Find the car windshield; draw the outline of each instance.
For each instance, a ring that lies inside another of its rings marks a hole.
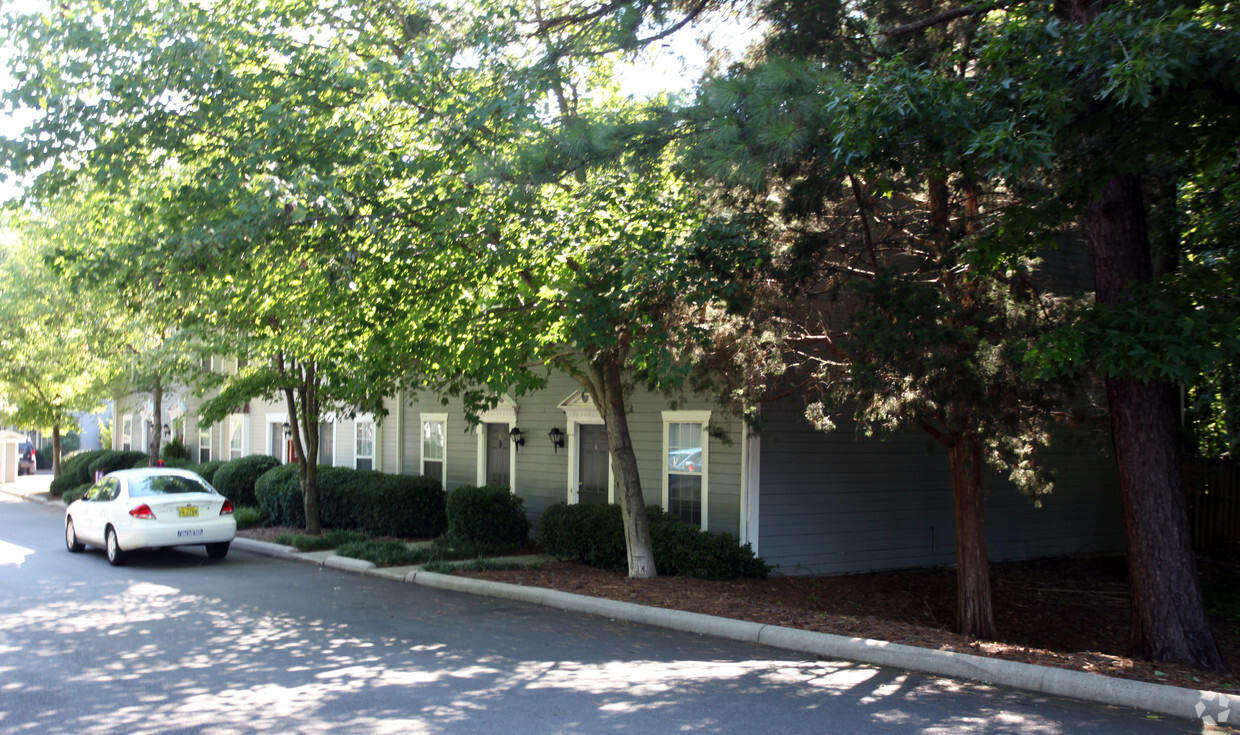
[[[188,493],[213,493],[212,489],[202,481],[197,479],[178,475],[157,475],[131,480],[130,485],[130,497],[140,497]]]

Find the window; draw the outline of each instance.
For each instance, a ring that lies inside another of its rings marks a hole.
[[[446,456],[446,427],[447,413],[443,414],[422,414],[422,433],[421,474],[438,480],[442,485],[444,481]]]
[[[687,524],[707,528],[707,474],[705,470],[707,462],[706,427],[709,421],[709,411],[669,411],[664,413],[664,444],[666,460],[664,476],[664,503],[666,510]]]
[[[198,461],[204,463],[211,461],[211,444],[210,427],[205,428],[200,428],[198,438],[198,452],[199,456]]]
[[[356,424],[356,470],[369,470],[374,468],[375,434],[375,423],[371,420],[359,419]]]
[[[122,419],[121,442],[121,451],[131,451],[132,447],[132,416],[124,416]]]
[[[243,419],[240,417],[233,417],[230,423],[229,448],[229,453],[230,459],[237,459],[243,456]]]
[[[286,453],[287,441],[285,438],[283,428],[284,422],[271,421],[269,418],[269,455],[283,462],[287,461]]]
[[[334,425],[332,422],[324,421],[319,423],[319,448],[318,463],[323,465],[332,466],[334,463]]]

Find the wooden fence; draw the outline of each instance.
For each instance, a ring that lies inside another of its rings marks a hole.
[[[1240,464],[1233,460],[1192,460],[1185,463],[1185,488],[1188,495],[1189,514],[1195,548],[1199,550],[1210,550],[1240,544]]]

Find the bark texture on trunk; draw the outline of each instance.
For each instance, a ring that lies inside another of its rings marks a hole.
[[[953,488],[958,573],[957,594],[957,623],[961,633],[978,638],[993,639],[996,635],[989,574],[985,518],[985,496],[982,482],[983,460],[981,442],[972,438],[964,438],[952,445],[949,450]]]
[[[602,409],[614,471],[621,484],[620,503],[624,524],[630,578],[652,578],[657,576],[649,524],[645,510],[645,501],[634,450],[628,428],[620,366],[609,363],[592,366],[592,371],[603,392],[598,404]]]
[[[62,437],[60,431],[60,425],[58,423],[53,425],[52,458],[52,465],[53,477],[59,477],[61,473]],[[106,448],[111,449],[111,447]]]
[[[163,428],[162,417],[162,403],[163,393],[161,381],[158,376],[153,381],[151,390],[152,402],[152,418],[151,422],[152,430],[148,440],[148,466],[156,467],[160,456],[161,440]]]
[[[1131,605],[1130,646],[1132,655],[1155,661],[1180,663],[1205,668],[1222,668],[1223,661],[1207,619],[1193,553],[1175,434],[1175,386],[1162,382],[1109,378],[1106,383],[1127,540],[1127,564]],[[1114,176],[1085,210],[1098,300],[1100,304],[1118,304],[1130,299],[1129,284],[1152,279],[1152,266],[1140,176],[1130,174]]]

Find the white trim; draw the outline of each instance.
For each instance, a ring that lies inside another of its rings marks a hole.
[[[702,429],[701,465],[701,530],[709,530],[709,479],[710,466],[708,453],[709,443],[708,427],[711,414],[710,410],[702,411],[663,411],[662,452],[660,459],[660,471],[662,487],[662,507],[668,510],[670,493],[668,464],[670,432],[670,425],[674,423],[693,424],[700,424]]]
[[[443,457],[438,460],[442,465],[442,483],[446,490],[447,484],[447,449],[448,413],[420,413],[418,421],[418,442],[419,474],[425,476],[425,444],[424,431],[426,423],[443,423]]]
[[[507,424],[510,430],[518,425],[518,408],[514,400],[506,395],[501,397],[499,405],[479,415],[479,423],[473,428],[477,439],[476,468],[476,485],[481,486],[486,484],[487,424]],[[509,487],[513,494],[517,494],[517,459],[518,447],[510,444],[509,461]]]
[[[579,504],[580,463],[579,440],[579,425],[606,425],[597,406],[586,392],[580,390],[575,392],[557,406],[565,413],[566,426],[565,447],[568,456],[566,486],[566,502],[571,505]],[[608,504],[614,504],[616,486],[614,468],[608,450]]]
[[[278,436],[281,438],[279,454],[273,456],[283,464],[288,463],[288,438],[284,437],[283,430],[283,424],[288,422],[288,412],[281,413],[269,413],[265,414],[265,420],[266,430],[264,438],[264,442],[268,445],[265,449],[270,450],[270,444],[272,428],[274,424],[279,432]]]
[[[249,426],[248,415],[243,413],[237,413],[229,416],[225,438],[225,452],[227,456],[227,461],[234,459],[232,456],[232,443],[233,429],[234,425],[240,427],[240,452],[239,457],[243,457],[248,456],[249,450]]]
[[[361,414],[355,417],[354,426],[353,449],[353,468],[357,469],[358,460],[363,458],[371,460],[371,469],[378,470],[378,451],[377,447],[379,440],[378,427],[372,414]],[[365,423],[369,423],[374,427],[372,440],[371,455],[360,455],[358,452],[358,428]]]
[[[132,451],[133,447],[133,416],[130,414],[125,414],[121,416],[121,429],[119,438],[120,446],[113,448],[121,450],[126,450],[125,444],[128,444],[128,451]]]
[[[741,546],[749,542],[755,555],[759,555],[759,519],[761,472],[760,464],[761,456],[761,437],[746,426],[744,446],[742,456],[741,522],[740,533]]]

